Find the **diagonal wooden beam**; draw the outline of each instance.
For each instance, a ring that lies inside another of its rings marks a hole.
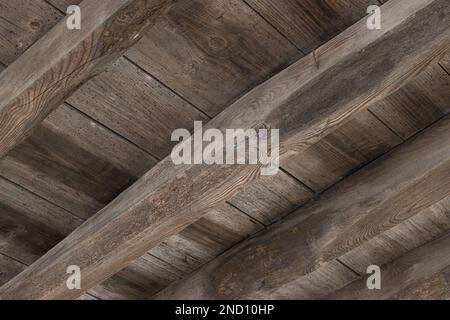
[[[419,136],[379,159],[321,195],[321,199],[302,208],[283,220],[227,252],[179,283],[168,287],[158,295],[159,299],[309,299],[320,298],[345,286],[357,279],[356,274],[363,275],[372,263],[381,266],[412,249],[436,238],[450,231],[450,150],[447,146],[450,138],[450,115]]]
[[[450,3],[446,0],[392,0],[383,7],[383,28],[379,30],[367,30],[365,21],[361,21],[322,47],[247,94],[210,122],[209,127],[222,129],[262,127],[280,128],[281,161],[300,152],[337,127],[357,111],[402,85],[404,81],[441,54],[449,46],[450,32],[448,28]],[[176,233],[215,207],[247,187],[259,178],[260,168],[256,166],[236,165],[174,165],[168,157],[162,161],[135,184],[26,270],[0,289],[0,298],[7,299],[21,298],[32,299],[62,299],[78,297],[84,291],[108,278],[167,237]],[[82,271],[82,290],[66,290],[66,267],[74,264],[80,266]]]
[[[112,62],[121,56],[125,50],[137,42],[145,30],[150,27],[161,11],[170,4],[173,0],[108,0],[102,1],[86,0],[80,4],[81,14],[81,30],[69,30],[65,18],[12,64],[0,74],[0,158],[4,157],[11,149],[25,139],[32,131],[51,111],[57,107],[80,86],[89,79],[102,71]]]
[[[359,300],[392,299],[396,298],[403,299],[450,299],[450,234],[415,249],[391,263],[386,265],[381,268],[381,288],[378,290],[367,290],[367,277],[354,282],[342,289],[325,298],[330,299]],[[450,213],[449,201],[447,201],[447,209]]]

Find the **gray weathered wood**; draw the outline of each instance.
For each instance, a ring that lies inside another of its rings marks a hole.
[[[327,297],[329,299],[391,299],[396,298],[407,299],[445,299],[450,297],[450,282],[448,278],[448,269],[450,265],[450,235],[422,246],[409,252],[394,262],[381,268],[381,290],[367,290],[366,278],[355,282]],[[450,208],[447,208],[447,214],[450,214]]]
[[[213,120],[208,126],[222,129],[229,128],[247,128],[264,125],[271,128],[281,128],[281,160],[298,153],[335,129],[356,112],[366,107],[368,103],[381,98],[397,88],[419,69],[427,65],[447,48],[450,39],[449,14],[450,3],[446,0],[413,0],[408,2],[393,0],[384,5],[384,28],[379,31],[368,31],[363,20],[330,42],[255,89],[239,100]],[[104,280],[168,237],[174,234],[253,183],[259,176],[260,168],[256,166],[175,166],[169,158],[162,161],[135,184],[25,271],[0,289],[0,297],[7,299],[20,297],[45,299],[78,297],[85,290]],[[65,269],[69,263],[75,263],[81,267],[83,274],[82,290],[67,291]],[[342,266],[333,262],[329,264],[325,275],[332,276],[331,271]],[[345,283],[351,279],[351,273],[341,273],[342,277],[339,281]]]
[[[397,242],[400,255],[409,242],[401,243],[402,234],[409,234],[406,230],[419,221],[419,217],[431,216],[426,210],[434,205],[439,206],[439,202],[448,196],[450,191],[450,180],[447,173],[450,169],[450,150],[447,146],[450,138],[450,116],[424,133],[362,169],[321,195],[321,199],[302,208],[292,215],[232,249],[181,282],[166,289],[156,297],[166,299],[215,299],[276,298],[305,299],[317,298],[342,287],[349,278],[340,273],[329,274],[331,266],[343,257],[346,263],[365,260],[371,264],[384,262],[384,255],[365,256],[366,250],[361,250],[362,254],[359,259],[351,253],[384,233],[390,233],[385,238],[385,246],[378,240],[378,246],[369,252],[376,253],[385,252]],[[437,214],[433,222],[447,228],[425,227],[426,231],[434,236],[448,229],[450,222],[447,212]],[[393,230],[400,224],[411,217],[402,230]],[[323,283],[328,283],[328,288],[323,289]],[[356,263],[350,263],[351,267],[358,267]]]
[[[366,15],[367,7],[372,4],[380,5],[377,0],[281,0],[275,1],[271,0],[243,0],[272,24],[299,48],[304,52],[308,53],[355,23]]]
[[[150,1],[134,0],[114,0],[102,1],[86,0],[80,5],[83,13],[82,30],[68,30],[65,19],[60,22],[10,66],[0,74],[0,158],[4,157],[12,148],[24,140],[40,122],[68,96],[87,80],[104,70],[108,64],[121,56],[126,49],[133,45],[152,24],[161,11],[169,6],[170,0],[154,0]]]

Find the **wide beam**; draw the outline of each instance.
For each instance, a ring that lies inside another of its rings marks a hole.
[[[106,0],[102,1],[86,0],[80,4],[81,14],[81,29],[69,30],[67,26],[67,18],[63,20],[38,41],[9,67],[0,74],[0,158],[4,157],[12,148],[24,140],[32,131],[51,111],[57,107],[80,86],[89,79],[102,71],[112,62],[121,56],[125,50],[137,42],[145,30],[152,25],[155,18],[172,0]]]
[[[450,231],[450,181],[448,174],[450,167],[450,148],[446,147],[450,138],[450,117],[447,117],[416,138],[403,144],[399,148],[377,160],[321,195],[321,199],[302,208],[283,220],[217,258],[184,280],[165,289],[156,298],[165,299],[314,299],[335,291],[356,280],[355,272],[363,276],[371,264],[383,265],[409,250]],[[351,290],[345,290],[349,295]]]
[[[280,128],[281,161],[301,151],[335,129],[357,111],[402,85],[404,81],[441,54],[447,47],[450,40],[449,18],[450,4],[448,0],[390,0],[383,8],[383,29],[368,31],[365,21],[361,21],[325,45],[250,92],[239,100],[210,122],[209,126],[221,130],[237,128]],[[167,157],[131,187],[26,270],[0,289],[0,298],[7,299],[21,298],[32,299],[61,299],[78,297],[84,291],[103,281],[158,244],[250,185],[259,177],[260,170],[258,166],[234,165],[174,165],[171,159]],[[81,290],[67,290],[66,283],[67,277],[66,270],[69,265],[81,266],[82,275]]]

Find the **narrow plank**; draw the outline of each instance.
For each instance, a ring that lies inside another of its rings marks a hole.
[[[152,25],[157,15],[170,4],[168,0],[139,1],[135,0],[114,0],[102,1],[86,0],[80,5],[83,13],[83,28],[77,31],[69,30],[64,19],[41,38],[12,64],[0,74],[0,153],[0,158],[4,157],[11,149],[29,136],[35,127],[70,95],[85,82],[102,71],[112,62],[121,56],[125,50],[136,43],[144,31]]]
[[[230,203],[257,220],[266,225],[268,225],[282,218],[312,198],[314,194],[302,185],[296,180],[285,173],[281,171],[276,176],[267,176],[263,177],[253,185],[230,200]]]
[[[243,0],[247,3],[279,30],[303,52],[308,53],[315,49],[352,25],[365,16],[369,5],[374,4],[379,5],[378,0],[335,0],[331,1],[327,0],[280,0],[276,1],[266,0]]]
[[[4,65],[8,65],[12,63],[19,57],[32,45],[49,31],[62,18],[62,14],[43,1],[27,0],[17,0],[13,1],[5,0],[0,0],[0,63]]]
[[[182,1],[170,9],[168,13],[145,36],[138,44],[128,51],[127,56],[157,78],[212,117],[216,115],[241,95],[302,56],[297,49],[240,0],[193,0],[191,1]]]
[[[21,272],[26,269],[27,265],[23,264],[4,255],[0,253],[0,286],[1,286],[17,275]]]
[[[179,283],[164,290],[157,298],[168,299],[257,299],[276,298],[280,299],[319,298],[318,293],[324,295],[332,292],[324,290],[317,291],[316,280],[320,288],[323,274],[329,275],[330,267],[342,256],[401,223],[419,214],[448,196],[450,188],[450,182],[446,174],[450,168],[450,149],[446,148],[450,134],[450,118],[448,117],[414,139],[405,143],[397,149],[377,160],[322,194],[320,199],[303,207],[285,219],[235,247]],[[342,273],[336,273],[334,279],[326,278],[331,284],[335,284],[334,290],[344,283]],[[448,215],[443,220],[448,222]],[[212,280],[210,274],[215,274]],[[333,289],[331,285],[327,290]]]
[[[159,158],[163,158],[168,155],[174,145],[171,141],[171,135],[174,129],[185,128],[192,132],[195,120],[205,121],[209,119],[144,72],[126,60],[121,58],[109,68],[109,70],[92,80],[82,87],[69,98],[68,102],[91,117],[120,134],[141,147],[151,154]]]
[[[368,266],[374,264],[380,265],[385,265],[391,262],[395,259],[418,247],[445,235],[450,229],[450,197],[447,197],[442,200],[423,210],[419,213],[378,236],[374,237],[362,245],[347,253],[340,257],[340,261],[360,274],[365,274]]]
[[[156,164],[156,159],[129,143],[101,125],[93,121],[77,111],[64,105],[57,109],[38,127],[33,135],[11,151],[7,157],[0,161],[0,175],[7,178],[50,201],[83,218],[88,218],[108,203]]]
[[[72,215],[68,212],[28,192],[22,188],[13,184],[6,180],[0,178],[0,239],[0,252],[9,256],[25,264],[31,264],[45,253],[81,224],[82,220]]]
[[[326,189],[360,167],[385,153],[403,141],[387,127],[369,112],[364,110],[353,117],[346,123],[335,131],[328,135],[299,155],[282,164],[283,168],[315,191],[320,192]]]
[[[225,204],[221,207],[213,211],[178,234],[170,238],[148,253],[132,262],[129,266],[118,273],[119,279],[114,276],[98,286],[88,291],[103,299],[113,300],[120,299],[147,299],[174,282],[180,280],[188,274],[211,260],[230,247],[259,231],[263,226],[229,205]],[[128,290],[122,290],[116,282],[123,283],[126,279]],[[130,289],[138,287],[138,291]]]
[[[448,298],[449,294],[449,285],[448,278],[439,279],[439,272],[444,274],[450,265],[450,236],[447,236],[422,246],[408,253],[397,260],[381,269],[382,275],[382,285],[380,290],[367,290],[366,279],[353,283],[330,296],[329,299],[384,299],[401,298],[406,290],[406,295],[413,293],[408,290],[414,290],[414,299],[426,299],[430,292],[420,287],[415,287],[415,284],[432,279],[435,285],[440,285],[444,287],[437,288],[440,292],[445,291],[444,296]],[[422,284],[429,287],[431,283]],[[441,279],[441,283],[435,283]],[[433,276],[438,276],[438,278],[434,278]]]
[[[404,139],[406,139],[418,132],[422,130],[427,126],[450,112],[450,76],[441,68],[439,64],[434,63],[402,88],[388,97],[384,99],[370,108],[373,113]]]
[[[189,226],[178,234],[171,237],[160,244],[160,245],[149,251],[151,255],[169,263],[178,270],[181,275],[187,275],[201,266],[210,261],[230,247],[261,230],[263,226],[256,221],[246,216],[239,211],[228,204],[224,204],[196,222]]]
[[[391,0],[386,4],[384,29],[368,32],[365,21],[361,21],[316,51],[316,55],[309,55],[243,97],[210,122],[209,126],[223,130],[227,128],[249,128],[263,124],[271,128],[283,128],[281,135],[281,160],[299,153],[335,129],[351,116],[399,87],[418,70],[427,65],[447,49],[450,33],[447,27],[449,16],[441,13],[450,11],[450,3],[446,0],[417,0],[407,1]],[[177,166],[167,157],[136,183],[93,217],[89,224],[84,224],[25,271],[0,289],[2,298],[22,297],[35,298],[75,298],[87,289],[101,282],[170,236],[176,233],[249,186],[259,178],[260,168],[256,166],[234,166],[220,165]],[[78,261],[83,270],[84,280],[81,290],[68,291],[65,285],[65,268],[68,256]],[[427,160],[431,166],[437,158]],[[33,282],[40,282],[39,288],[33,286]],[[444,191],[441,187],[434,196]],[[95,262],[91,257],[95,251]]]

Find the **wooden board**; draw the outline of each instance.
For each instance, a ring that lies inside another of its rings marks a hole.
[[[298,47],[302,52],[307,53],[315,49],[352,25],[365,16],[369,5],[374,4],[379,5],[378,0],[280,0],[243,0],[261,15]]]
[[[282,218],[312,198],[314,194],[295,179],[282,171],[276,175],[263,177],[249,188],[229,201],[230,203],[241,210],[265,225],[268,225]]]
[[[317,286],[322,287],[322,281],[326,281],[337,288],[345,282],[342,278],[347,279],[343,273],[332,274],[335,278],[322,278],[323,274],[329,275],[330,267],[335,265],[336,260],[379,235],[392,229],[404,221],[422,213],[426,209],[438,203],[450,194],[450,181],[447,174],[450,167],[450,149],[446,147],[450,136],[450,118],[448,117],[417,137],[362,169],[323,194],[320,199],[300,209],[285,219],[248,240],[243,242],[178,284],[170,287],[157,296],[163,299],[205,299],[286,298],[293,299],[318,297]],[[326,294],[326,290],[319,290],[320,294]]]
[[[404,7],[404,1],[393,1],[388,11],[389,28],[367,34],[365,23],[358,24],[318,51],[321,64],[317,71],[317,59],[310,55],[278,76],[265,83],[225,111],[214,123],[220,128],[241,126],[250,127],[261,122],[271,127],[277,127],[282,123],[284,130],[282,140],[290,154],[301,151],[303,147],[315,142],[371,100],[392,90],[410,76],[413,69],[428,63],[434,54],[439,54],[448,35],[448,29],[440,24],[443,16],[436,13],[447,9],[448,2],[441,0],[432,1],[418,0]],[[253,168],[235,167],[204,168],[197,166],[187,168],[174,167],[169,160],[165,160],[92,219],[89,227],[80,228],[24,273],[2,288],[3,292],[11,290],[16,284],[25,289],[27,283],[19,281],[29,273],[37,274],[32,270],[41,266],[61,268],[65,263],[58,248],[64,247],[64,243],[69,243],[68,248],[76,246],[78,251],[67,254],[75,259],[77,252],[85,274],[85,287],[94,284],[122,268],[131,260],[166,237],[173,234],[203,214],[203,210],[213,207],[236,193],[239,189],[251,183],[256,176]],[[63,287],[50,287],[63,275],[56,272],[38,272],[41,278],[51,274],[48,284],[48,289],[33,294],[42,294],[46,297],[55,294],[68,294]],[[102,272],[92,265],[93,261],[80,250],[81,244],[86,246],[86,252],[97,252],[96,257],[102,256]],[[256,112],[243,108],[250,100],[253,106],[265,106]],[[273,91],[280,86],[285,89],[286,95],[272,95]],[[383,59],[372,58],[389,56],[392,63],[387,65]],[[112,241],[109,230],[114,230],[119,237]],[[371,75],[364,81],[354,75]],[[153,210],[162,216],[147,216]],[[299,100],[304,101],[301,110],[297,108]],[[371,61],[383,63],[381,69]],[[415,33],[410,33],[412,24],[416,27]],[[130,246],[131,240],[140,240]],[[134,197],[138,198],[138,204],[133,201]],[[276,100],[267,101],[268,96]],[[92,227],[92,223],[96,224],[98,229]],[[12,290],[17,294],[22,290]],[[407,31],[409,37],[403,37]],[[396,50],[398,45],[403,50]]]
[[[128,139],[159,159],[163,158],[168,155],[175,143],[171,141],[171,135],[174,130],[180,128],[186,128],[192,132],[195,120],[207,122],[209,118],[184,101],[136,66],[122,58],[115,63],[107,71],[86,84],[68,99],[69,103],[86,114]]]
[[[324,190],[365,164],[380,156],[403,141],[391,130],[368,111],[364,110],[356,115],[341,127],[332,133],[324,137],[317,143],[313,145],[304,152],[286,162],[282,163],[283,168],[293,175],[312,189],[317,192]]]
[[[420,280],[403,289],[392,297],[393,299],[410,300],[449,300],[450,298],[450,266],[431,276]]]
[[[439,64],[435,63],[428,68],[399,90],[370,108],[373,113],[400,136],[405,139],[415,134],[440,118],[450,112],[450,76],[441,68]]]
[[[89,290],[90,293],[102,299],[131,299],[135,298],[144,299],[149,298],[172,283],[181,279],[193,271],[210,261],[230,247],[259,231],[263,226],[230,205],[224,204],[223,206],[211,212],[176,235],[170,238],[143,256],[134,261],[126,268],[100,285]]]
[[[1,239],[0,244],[0,252],[21,262],[21,263],[29,265],[45,253],[81,224],[82,220],[61,208],[54,205],[18,186],[0,177],[0,235]]]
[[[6,66],[10,64],[20,56],[33,44],[51,29],[62,18],[62,14],[44,1],[26,0],[0,0],[0,63]]]
[[[27,265],[21,263],[15,260],[0,253],[0,287],[21,272],[26,269]]]
[[[63,105],[52,113],[38,128],[32,136],[13,150],[5,159],[0,161],[0,174],[57,205],[83,218],[88,218],[112,200],[125,189],[156,164],[156,159],[128,142],[110,130],[68,106]]]
[[[244,93],[248,91],[301,56],[294,46],[240,0],[192,0],[190,1],[181,1],[170,10],[146,35],[140,42],[127,53],[128,57],[183,97],[212,117],[216,115]]]
[[[448,233],[450,229],[450,196],[424,209],[417,214],[383,233],[378,236],[374,237],[360,246],[340,257],[339,260],[347,266],[361,275],[365,274],[368,266],[375,263],[380,266],[385,265],[408,252]]]
[[[256,221],[242,213],[228,204],[224,204],[182,231],[178,234],[171,237],[149,252],[153,256],[165,261],[180,271],[180,275],[187,275],[199,267],[208,262],[232,246],[262,229],[262,225]]]
[[[153,23],[158,14],[169,6],[169,0],[136,1],[132,0],[123,1],[117,0],[111,0],[98,2],[94,0],[84,0],[80,9],[83,13],[83,28],[75,31],[67,29],[66,19],[62,20],[0,74],[0,158],[2,158],[13,148],[28,137],[41,121],[63,102],[68,96],[89,79],[101,72],[112,62],[121,56],[125,50],[137,42],[141,36]]]
[[[450,74],[450,53],[447,53],[440,62],[440,65],[445,69],[448,74]]]
[[[382,281],[382,285],[380,290],[367,290],[366,279],[356,282],[333,294],[330,299],[380,299],[405,298],[413,296],[414,299],[421,299],[432,298],[436,299],[449,297],[450,288],[449,279],[444,276],[448,273],[448,269],[450,265],[450,235],[422,246],[408,253],[397,260],[381,269]]]

